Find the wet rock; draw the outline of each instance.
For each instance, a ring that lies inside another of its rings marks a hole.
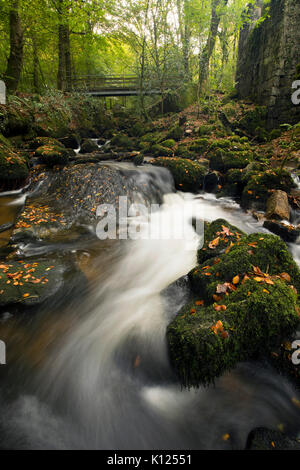
[[[0,233],[4,232],[12,228],[15,225],[12,223],[5,223],[1,225],[0,226]]]
[[[197,386],[213,382],[215,378],[234,367],[238,362],[252,358],[269,351],[285,337],[295,331],[299,323],[297,301],[297,292],[300,288],[300,272],[283,242],[277,236],[264,234],[255,234],[239,237],[228,229],[229,223],[221,224],[222,232],[212,234],[215,238],[209,243],[216,249],[222,238],[228,240],[226,251],[206,259],[189,273],[194,299],[182,308],[168,327],[167,336],[172,363],[182,383],[186,386]]]
[[[90,139],[84,139],[81,145],[80,152],[82,154],[86,154],[91,153],[98,150],[99,149],[97,143]]]
[[[247,440],[246,449],[249,450],[300,450],[300,442],[287,436],[283,433],[277,430],[273,430],[261,427],[259,427],[250,432]]]
[[[42,240],[53,239],[74,227],[82,225],[88,227],[93,234],[98,220],[97,209],[99,205],[112,205],[118,212],[119,202],[119,196],[127,196],[129,205],[139,191],[142,204],[162,203],[163,194],[174,191],[172,178],[168,171],[162,168],[155,168],[151,167],[143,171],[134,167],[126,169],[99,163],[80,163],[76,164],[50,170],[39,168],[33,169],[32,182],[25,206],[16,223],[11,240],[16,243],[20,241],[31,242],[35,239]]]
[[[199,164],[191,160],[178,158],[174,157],[175,158],[159,157],[151,161],[153,165],[165,167],[171,172],[174,179],[175,185],[177,189],[184,191],[188,191],[195,192],[199,190],[203,187],[204,177],[206,173],[206,168]]]
[[[213,172],[211,171],[205,175],[204,180],[204,190],[208,192],[214,192],[217,188],[219,181],[219,176],[217,172]]]
[[[253,217],[258,221],[263,221],[265,218],[265,214],[264,212],[260,212],[256,211],[252,210],[254,211],[251,211]]]
[[[59,139],[58,139],[61,144],[62,144],[67,148],[73,149],[77,149],[79,145],[79,138],[78,136],[74,134],[71,134],[67,136]]]
[[[280,190],[288,192],[293,188],[295,184],[290,174],[287,170],[275,169],[268,169],[263,171],[263,168],[258,168],[256,167],[248,171],[244,178],[245,186],[242,195],[241,203],[244,208],[249,208],[251,207],[262,210],[266,210],[266,204],[268,199],[274,190]]]
[[[290,216],[290,211],[288,198],[287,193],[281,190],[275,190],[267,200],[267,204],[266,217],[269,219],[282,219],[289,220]]]
[[[61,146],[58,147],[54,145],[44,145],[37,148],[35,152],[35,156],[39,159],[40,163],[44,164],[50,168],[56,165],[66,165],[69,160],[69,153],[67,149]]]
[[[0,144],[0,191],[11,190],[20,187],[24,185],[29,174],[28,164],[25,158],[18,153],[14,151],[10,148],[4,145]]]
[[[0,261],[0,310],[4,311],[11,306],[17,306],[20,310],[24,307],[40,304],[51,297],[57,294],[59,290],[63,288],[64,277],[67,271],[66,265],[56,262],[55,266],[49,262],[37,260],[32,261]]]
[[[265,220],[263,226],[273,233],[281,237],[284,241],[293,243],[296,242],[300,234],[300,230],[292,225],[288,224],[285,224],[275,220]]]

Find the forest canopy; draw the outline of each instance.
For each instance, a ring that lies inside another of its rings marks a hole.
[[[201,89],[205,85],[213,89],[229,91],[234,88],[239,32],[247,17],[246,11],[256,0],[59,0],[0,0],[0,77],[6,81],[9,92],[13,93],[17,91],[41,93],[52,88],[63,90],[71,89],[73,80],[80,77],[96,75],[101,76],[138,76],[143,84],[148,80],[155,80],[160,84],[170,76],[180,83],[187,81],[197,83]]]

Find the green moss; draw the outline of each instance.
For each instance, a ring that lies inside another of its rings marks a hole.
[[[210,146],[210,142],[209,139],[203,138],[201,139],[197,139],[194,141],[192,143],[189,147],[189,150],[200,153],[203,153],[207,151]]]
[[[206,169],[202,166],[197,163],[187,159],[175,158],[177,157],[169,158],[165,158],[157,158],[151,162],[153,165],[160,166],[164,167],[169,169],[173,176],[176,188],[183,191],[188,191],[195,192],[201,189],[203,186],[204,177],[206,173]]]
[[[6,138],[0,133],[0,145],[2,145],[2,146],[7,148],[11,148],[12,146],[9,140]]]
[[[130,138],[125,134],[117,134],[111,139],[110,143],[113,147],[114,146],[126,149],[128,150],[133,148],[133,142],[131,138]]]
[[[172,149],[176,144],[175,140],[173,139],[168,139],[164,141],[160,144],[164,147],[166,147]]]
[[[210,162],[210,168],[218,171],[225,172],[232,168],[244,168],[256,157],[256,153],[253,150],[247,139],[241,138],[238,136],[230,136],[232,137],[215,140],[210,146],[209,150]]]
[[[64,146],[61,142],[56,139],[49,137],[37,137],[32,140],[28,142],[27,146],[32,150],[36,150],[38,148],[42,146],[52,146],[64,148]]]
[[[0,144],[0,186],[1,190],[7,190],[14,189],[24,184],[29,174],[28,166],[26,160],[18,153],[13,151],[9,148]]]
[[[284,272],[289,273],[292,283],[298,291],[300,288],[300,275],[296,264],[288,251],[284,242],[277,236],[266,234],[252,234],[246,237],[242,237],[240,240],[233,241],[233,237],[228,237],[227,247],[232,240],[234,244],[230,249],[228,253],[223,254],[217,258],[209,259],[191,271],[189,275],[193,289],[197,294],[201,293],[206,300],[211,302],[213,294],[215,294],[217,285],[226,282],[231,282],[236,275],[239,275],[241,280],[245,275],[254,275],[253,266],[259,267],[262,272],[266,272],[271,275],[277,275]],[[210,267],[203,270],[204,265]]]
[[[162,145],[158,144],[154,144],[151,148],[151,150],[155,157],[156,156],[172,156],[173,154],[173,150]]]
[[[295,184],[290,174],[287,170],[275,169],[268,169],[260,172],[254,171],[249,172],[245,177],[247,183],[243,191],[242,198],[242,203],[243,207],[249,207],[254,204],[257,207],[265,208],[267,200],[272,190],[279,189],[288,192],[295,186]]]
[[[176,141],[180,140],[181,139],[183,135],[183,131],[181,127],[178,125],[176,125],[172,127],[167,134],[166,139],[173,139]]]
[[[47,165],[48,167],[52,167],[56,165],[64,165],[68,163],[69,158],[67,149],[50,145],[45,145],[40,147],[36,150],[35,154],[43,164]]]
[[[197,156],[195,152],[189,150],[185,144],[179,144],[174,153],[175,153],[176,156],[183,158],[192,159],[190,160],[196,159],[196,155]]]
[[[205,225],[204,238],[203,247],[198,250],[197,258],[199,264],[200,264],[209,259],[217,256],[225,250],[230,244],[230,242],[236,243],[239,239],[245,236],[245,233],[236,227],[227,222],[225,219],[218,219],[210,223]],[[233,235],[224,238],[221,234],[218,244],[213,248],[209,248],[209,243],[214,240],[224,231],[223,227],[227,227]]]
[[[296,295],[286,283],[280,280],[275,281],[268,289],[253,280],[249,279],[234,292],[223,299],[221,305],[225,305],[226,310],[216,311],[215,306],[197,306],[194,301],[183,308],[169,326],[167,330],[167,336],[172,364],[184,386],[193,386],[206,385],[214,382],[215,378],[234,367],[239,361],[243,361],[269,349],[281,338],[295,329],[298,323],[298,317],[296,311]]]
[[[207,124],[199,126],[198,132],[199,136],[204,136],[208,135],[209,136],[214,132],[215,128],[215,126],[214,125],[210,125]]]

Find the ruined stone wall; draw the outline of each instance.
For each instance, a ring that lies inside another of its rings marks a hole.
[[[264,14],[261,1],[258,0],[257,7],[251,9],[251,23],[246,23],[240,35],[237,71],[237,90],[240,98],[250,98],[259,104],[268,106],[268,127],[275,127],[281,123],[294,123],[300,121],[300,105],[293,104],[291,100],[292,91],[292,84],[296,77],[297,66],[300,62],[300,0],[271,0],[266,19],[262,20],[258,18]]]

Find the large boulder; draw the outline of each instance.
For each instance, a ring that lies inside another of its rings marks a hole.
[[[295,330],[299,322],[297,302],[297,293],[300,288],[300,272],[283,242],[276,236],[264,234],[253,234],[246,236],[229,228],[229,223],[224,222],[209,235],[211,242],[207,237],[205,243],[211,246],[210,251],[216,251],[223,238],[228,238],[227,247],[223,252],[218,251],[214,257],[200,250],[200,257],[203,262],[190,272],[189,276],[194,294],[193,301],[184,306],[169,326],[167,332],[171,360],[182,383],[187,386],[197,386],[213,382],[215,378],[234,367],[240,361],[247,360],[261,353],[266,353],[283,338]]]
[[[189,191],[194,192],[198,191],[202,189],[205,175],[207,171],[206,168],[198,163],[191,160],[178,158],[159,157],[151,162],[154,165],[164,167],[168,169],[172,173],[174,180],[176,188],[182,191]]]
[[[82,143],[81,144],[80,153],[82,154],[86,154],[94,152],[99,150],[98,146],[96,142],[90,139],[84,139]]]
[[[28,163],[25,158],[5,145],[0,144],[0,191],[11,190],[20,187],[24,185],[29,175]]]
[[[290,216],[290,211],[287,193],[281,190],[275,190],[267,200],[267,204],[266,217],[269,219],[282,219],[289,220]]]
[[[50,145],[44,145],[37,148],[35,152],[35,156],[38,157],[39,161],[49,167],[52,167],[56,165],[66,165],[69,160],[69,155],[68,150],[63,147],[49,144]]]

